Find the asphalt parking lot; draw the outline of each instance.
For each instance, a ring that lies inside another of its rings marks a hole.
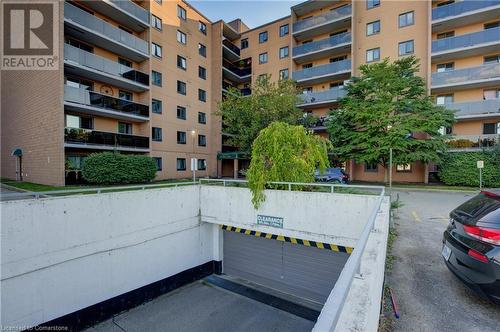
[[[398,210],[399,217],[396,221],[397,236],[392,252],[395,257],[394,265],[391,272],[386,275],[386,283],[392,289],[399,307],[400,319],[391,318],[392,324],[390,330],[399,331],[500,331],[500,307],[481,299],[458,280],[446,267],[441,256],[442,242],[442,235],[448,224],[448,215],[450,211],[474,195],[474,193],[452,192],[407,191],[395,191],[393,195],[399,194],[400,200],[405,205]]]
[[[157,298],[143,305],[127,311],[91,328],[85,331],[90,332],[136,332],[205,331],[310,331],[315,323],[313,322],[248,298],[215,286],[202,280],[180,288]]]

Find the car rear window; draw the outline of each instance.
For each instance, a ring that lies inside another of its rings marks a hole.
[[[483,193],[481,193],[461,205],[451,212],[452,217],[465,224],[476,224],[477,222],[492,223],[500,225],[500,198]]]

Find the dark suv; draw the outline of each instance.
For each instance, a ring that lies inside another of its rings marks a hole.
[[[482,191],[482,192],[453,210],[450,214],[450,223],[443,237],[442,255],[448,268],[468,286],[482,296],[487,298],[500,305],[500,189]]]
[[[316,170],[315,175],[315,179],[316,181],[325,182],[331,182],[336,183],[347,184],[349,180],[349,177],[347,173],[345,173],[343,169],[339,168],[326,168],[324,172],[320,174],[319,170]]]

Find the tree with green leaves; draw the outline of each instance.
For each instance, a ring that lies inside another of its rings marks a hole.
[[[333,147],[333,152],[340,160],[347,160],[351,159],[358,163],[374,163],[382,165],[386,169],[385,182],[388,176],[389,150],[393,148],[393,164],[404,164],[419,161],[426,163],[440,161],[440,153],[447,149],[445,141],[447,137],[441,134],[440,129],[444,127],[450,127],[454,121],[454,112],[434,104],[428,95],[424,79],[417,74],[419,67],[418,60],[413,57],[405,57],[391,63],[386,59],[382,62],[360,66],[361,77],[352,77],[352,82],[346,85],[347,95],[340,102],[339,108],[331,111],[328,123],[328,130]],[[426,133],[429,138],[423,140],[409,139],[409,134],[416,132]]]
[[[302,117],[302,111],[295,106],[300,101],[297,93],[297,89],[294,82],[290,80],[281,80],[275,83],[266,78],[260,79],[251,87],[252,94],[248,96],[242,96],[240,90],[233,87],[229,88],[225,98],[219,103],[219,110],[216,114],[222,117],[224,132],[230,135],[228,143],[239,148],[240,151],[250,152],[253,142],[261,130],[265,128],[273,122],[279,121],[291,124],[297,124]]]
[[[261,131],[255,140],[252,147],[251,163],[247,173],[248,184],[253,195],[252,202],[257,209],[265,199],[264,191],[265,187],[274,188],[273,186],[265,186],[269,182],[294,182],[309,183],[314,181],[314,173],[317,168],[322,172],[329,166],[328,151],[331,147],[330,143],[325,139],[307,130],[302,126],[295,126],[282,122],[274,122],[266,128]]]

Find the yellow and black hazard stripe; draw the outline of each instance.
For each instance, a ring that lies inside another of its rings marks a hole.
[[[256,231],[224,225],[220,226],[224,230],[253,236],[280,241],[287,242],[294,244],[298,244],[306,246],[335,251],[336,252],[352,253],[353,249],[352,247],[348,247],[332,244],[300,239],[289,237],[268,233]]]

